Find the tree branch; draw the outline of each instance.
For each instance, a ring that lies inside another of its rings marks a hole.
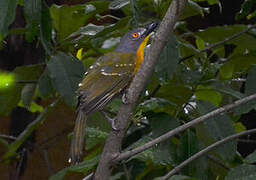
[[[256,24],[251,26],[250,26],[246,29],[231,36],[226,38],[222,41],[216,43],[209,46],[204,49],[201,49],[203,50],[197,52],[197,53],[184,57],[179,60],[179,63],[183,62],[188,59],[195,56],[195,55],[200,54],[204,52],[206,52],[217,47],[222,45],[229,41],[230,41],[246,33],[251,30],[251,29],[256,28]]]
[[[114,160],[116,161],[120,161],[131,157],[154,146],[159,143],[166,140],[175,135],[183,131],[200,123],[205,121],[210,118],[214,117],[223,113],[231,110],[235,108],[244,104],[248,103],[248,102],[256,99],[256,94],[253,94],[242,99],[238,100],[233,103],[226,105],[208,113],[193,120],[168,132],[165,134],[147,143],[142,146],[136,148],[122,153]]]
[[[173,175],[180,171],[181,169],[194,160],[204,155],[210,151],[221,145],[233,140],[239,137],[249,134],[256,133],[256,128],[254,129],[245,131],[238,134],[232,135],[225,138],[212,144],[204,149],[195,154],[186,160],[181,163],[181,164],[177,166],[171,171],[162,178],[163,180],[167,180],[168,179]]]
[[[125,136],[126,130],[129,124],[131,116],[135,107],[140,94],[144,88],[149,78],[152,73],[157,62],[160,56],[160,54],[165,45],[166,45],[170,35],[177,20],[185,6],[186,0],[173,0],[165,16],[162,21],[150,47],[149,53],[147,53],[142,65],[138,72],[134,78],[127,92],[126,96],[127,100],[127,104],[122,104],[118,113],[117,118],[116,125],[119,131],[111,131],[105,144],[104,149],[99,162],[94,178],[96,180],[102,180],[109,179],[111,172],[111,168],[114,163],[113,159],[117,157],[120,153],[121,148],[122,140]]]

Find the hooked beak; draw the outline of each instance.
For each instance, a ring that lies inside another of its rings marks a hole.
[[[154,31],[158,25],[159,24],[155,22],[153,23],[148,26],[143,34],[144,37],[147,37],[150,33]]]

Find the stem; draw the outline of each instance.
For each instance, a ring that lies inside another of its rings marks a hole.
[[[224,39],[224,40],[211,45],[202,50],[197,52],[197,53],[184,57],[179,60],[179,63],[183,62],[188,59],[195,56],[196,55],[203,53],[215,48],[224,44],[227,42],[239,37],[240,36],[246,33],[251,30],[251,29],[256,28],[256,24],[254,25],[253,25],[244,30],[233,35]]]
[[[249,134],[256,133],[256,129],[251,129],[253,130],[248,130],[240,133],[238,134],[232,135],[225,138],[212,144],[204,149],[195,154],[186,160],[181,163],[181,164],[177,166],[173,169],[161,179],[166,180],[168,179],[175,174],[181,170],[181,169],[194,160],[199,158],[200,157],[204,155],[210,151],[221,145],[229,142],[236,139],[236,138]]]

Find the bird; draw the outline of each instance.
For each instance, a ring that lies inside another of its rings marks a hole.
[[[153,22],[144,28],[139,28],[132,30],[124,35],[121,39],[119,44],[113,52],[107,53],[96,60],[94,64],[90,66],[84,76],[83,80],[79,83],[77,93],[78,100],[77,109],[77,115],[71,143],[69,158],[69,162],[73,165],[81,162],[83,152],[86,123],[87,117],[94,112],[103,110],[104,106],[114,98],[123,93],[130,83],[137,72],[144,59],[144,51],[151,34],[157,27],[157,23]],[[112,127],[115,131],[114,123],[112,123]]]

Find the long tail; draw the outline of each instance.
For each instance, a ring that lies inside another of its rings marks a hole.
[[[70,152],[70,157],[69,162],[73,165],[74,165],[80,162],[82,157],[84,145],[84,138],[85,134],[86,122],[87,118],[85,113],[80,110],[79,112],[78,110],[78,114],[76,119],[75,126],[71,143]]]

